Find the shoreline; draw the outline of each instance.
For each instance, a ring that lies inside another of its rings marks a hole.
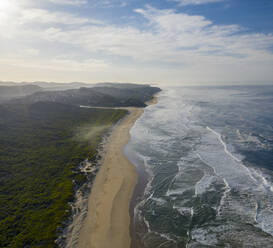
[[[136,248],[141,247],[140,239],[139,234],[139,228],[141,228],[136,220],[138,219],[137,214],[138,214],[135,210],[135,209],[141,201],[143,196],[145,192],[146,187],[149,181],[149,175],[145,167],[145,163],[142,159],[136,158],[134,154],[130,154],[130,150],[127,149],[127,155],[130,160],[134,164],[138,166],[136,166],[138,177],[138,181],[135,187],[131,200],[130,205],[130,210],[129,208],[131,221],[130,224],[130,229],[131,243],[130,248]]]
[[[124,148],[128,143],[130,139],[130,130],[133,126],[135,122],[144,112],[144,108],[136,108],[128,107],[129,114],[122,119],[114,128],[105,147],[105,152],[101,166],[93,184],[92,189],[88,201],[88,210],[87,215],[79,235],[78,248],[105,248],[110,247],[129,248],[131,244],[131,231],[130,224],[132,219],[130,212],[132,199],[135,188],[138,182],[138,174],[136,168],[128,159],[124,154]],[[149,105],[157,103],[157,96],[155,95],[152,100],[145,103]]]
[[[105,153],[101,167],[95,179],[88,202],[88,211],[87,216],[79,236],[78,248],[100,248],[113,247],[126,248],[130,247],[131,240],[129,230],[130,221],[129,210],[129,206],[132,194],[138,178],[135,167],[130,163],[123,153],[123,149],[130,139],[130,134],[129,132],[131,128],[144,111],[142,108],[128,108],[129,114],[123,118],[117,126],[113,130],[108,142],[105,147]]]
[[[129,150],[126,146],[125,148],[126,154],[127,152],[127,157],[136,168],[137,173],[138,175],[138,179],[133,192],[130,202],[130,206],[129,211],[131,220],[130,225],[130,233],[131,241],[130,248],[136,248],[141,247],[140,238],[138,232],[138,228],[143,228],[138,225],[136,225],[135,219],[136,215],[135,208],[138,205],[142,198],[149,180],[149,175],[147,171],[146,172],[145,162],[141,159],[136,156],[135,156],[134,152]],[[147,106],[153,105],[158,103],[158,93],[156,93],[153,98],[150,101],[146,102]]]

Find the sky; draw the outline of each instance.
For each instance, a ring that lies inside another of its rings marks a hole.
[[[252,84],[273,83],[273,0],[126,0],[0,0],[0,81],[27,81],[84,82],[94,83],[99,82],[125,82],[163,84],[233,84],[248,83]]]

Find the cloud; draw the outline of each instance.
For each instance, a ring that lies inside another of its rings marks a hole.
[[[0,64],[3,65],[7,65],[24,68],[24,67],[36,69],[40,69],[58,71],[62,71],[64,72],[69,70],[70,71],[80,72],[87,71],[99,71],[107,69],[107,65],[104,61],[100,60],[92,59],[87,59],[82,61],[78,61],[70,59],[64,58],[54,58],[49,60],[29,59],[22,58],[18,57],[19,58],[7,59],[0,59]]]
[[[211,21],[207,20],[205,17],[197,15],[190,15],[182,13],[177,13],[173,10],[158,10],[153,8],[149,6],[148,5],[146,9],[137,9],[134,11],[142,15],[153,24],[154,24],[158,31],[162,32],[163,30],[167,32],[179,33],[182,32],[194,32],[194,30],[199,30],[206,27],[211,24],[212,24]]]
[[[90,0],[89,3],[89,5],[93,7],[94,9],[94,7],[105,8],[123,8],[127,6],[128,6],[128,0],[127,2],[123,0],[99,0],[101,1],[94,0]]]
[[[77,16],[73,14],[62,12],[56,12],[50,11],[43,9],[26,9],[21,12],[21,22],[24,23],[32,23],[55,24],[73,25],[88,24],[102,24],[102,22],[94,19],[81,17]]]
[[[153,81],[177,81],[181,80],[194,81],[215,80],[268,79],[273,78],[272,66],[273,62],[273,56],[270,49],[273,44],[273,34],[253,33],[243,32],[244,28],[237,25],[218,25],[201,15],[191,15],[179,12],[173,9],[156,9],[148,5],[135,10],[143,24],[144,28],[131,25],[119,25],[111,24],[87,17],[83,17],[66,12],[41,9],[22,9],[13,16],[6,17],[5,22],[0,22],[0,26],[3,31],[0,35],[0,49],[2,65],[1,74],[5,73],[3,65],[9,65],[20,68],[31,68],[47,76],[50,71],[67,71],[67,73],[57,74],[51,73],[51,77],[56,76],[64,78],[68,77],[80,80],[92,77],[96,80]],[[21,54],[19,58],[13,54]],[[43,68],[48,73],[42,73]]]
[[[222,2],[225,0],[173,0],[171,1],[180,2],[178,3],[182,6],[191,5],[197,5],[206,4],[213,3]]]
[[[177,13],[173,10],[158,10],[148,6],[144,9],[134,10],[148,20],[149,24],[149,29],[143,31],[133,27],[121,27],[113,25],[92,26],[87,25],[78,29],[65,30],[61,28],[51,28],[46,30],[42,36],[43,38],[52,42],[61,42],[74,45],[85,49],[91,53],[95,53],[99,52],[109,56],[111,55],[129,57],[136,61],[160,61],[176,63],[194,63],[201,58],[213,58],[234,59],[251,57],[255,53],[265,50],[273,44],[273,39],[272,35],[258,34],[240,34],[241,27],[234,25],[215,25],[209,20],[202,16],[196,15],[190,15],[182,13]]]
[[[88,1],[86,0],[48,0],[51,2],[55,4],[64,5],[69,5],[80,6],[88,3]]]
[[[22,10],[21,22],[24,23],[42,23],[49,24],[56,23],[69,25],[76,24],[85,24],[90,22],[90,20],[86,18],[78,17],[74,15],[68,13],[58,12],[50,12],[46,10],[42,9],[27,9],[23,11]]]

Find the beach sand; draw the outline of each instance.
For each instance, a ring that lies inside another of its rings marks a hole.
[[[144,111],[142,108],[127,108],[129,113],[114,129],[105,148],[105,153],[101,167],[95,179],[89,199],[87,216],[84,223],[79,236],[78,247],[83,248],[129,248],[131,243],[130,232],[130,222],[129,207],[130,203],[138,177],[136,169],[123,154],[123,148],[129,141],[131,128]],[[147,103],[148,105],[157,103],[156,97]]]
[[[129,248],[130,244],[129,225],[130,225],[129,206],[131,197],[135,186],[137,182],[137,175],[135,167],[131,164],[123,154],[123,147],[129,142],[130,136],[129,132],[136,120],[140,117],[143,112],[143,109],[137,108],[129,108],[130,114],[125,117],[114,129],[106,146],[106,151],[102,165],[93,185],[91,195],[88,204],[88,213],[79,237],[79,248],[104,248],[108,247],[117,248]]]

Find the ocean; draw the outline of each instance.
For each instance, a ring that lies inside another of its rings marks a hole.
[[[159,97],[159,102],[146,108],[144,113],[137,121],[131,131],[131,140],[125,148],[124,153],[132,162],[136,166],[140,180],[135,192],[131,210],[132,220],[131,229],[133,237],[132,247],[154,248],[195,247],[273,247],[273,86],[239,86],[205,87],[171,87],[163,89]]]

